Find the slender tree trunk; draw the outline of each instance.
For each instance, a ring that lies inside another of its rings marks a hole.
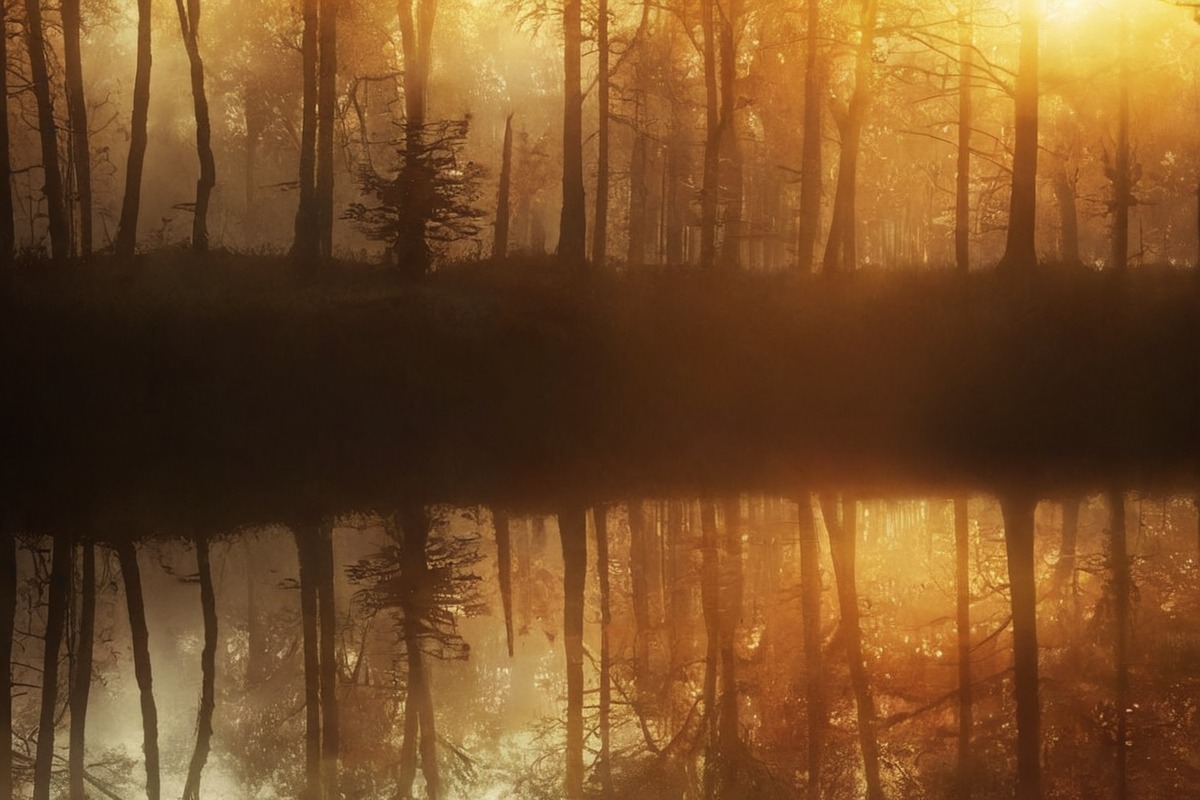
[[[828,536],[837,587],[842,635],[845,641],[849,664],[850,677],[856,700],[859,738],[863,758],[868,800],[881,800],[883,793],[880,779],[878,745],[875,732],[876,719],[873,698],[870,692],[861,639],[861,630],[856,582],[857,502],[848,496],[841,499],[842,510],[834,498],[823,496],[821,500],[822,510]],[[839,519],[839,511],[845,514]]]
[[[54,757],[56,712],[57,708],[59,655],[64,632],[72,570],[72,546],[68,536],[54,536],[52,543],[52,563],[49,581],[48,608],[43,651],[41,701],[34,769],[34,800],[48,800],[50,796],[51,776]]]
[[[315,184],[317,135],[318,75],[318,50],[319,0],[304,0],[303,11],[303,26],[301,46],[303,85],[299,166],[299,200],[292,251],[294,257],[303,262],[310,261],[318,256],[319,248]]]
[[[1028,272],[1036,266],[1035,228],[1036,224],[1036,191],[1038,140],[1038,37],[1038,0],[1020,0],[1020,23],[1021,37],[1018,70],[1015,91],[1014,151],[1009,221],[1005,251],[1000,262],[1001,269],[1014,272]]]
[[[93,670],[94,630],[96,607],[96,579],[95,546],[90,541],[81,544],[82,556],[82,566],[80,584],[81,595],[78,645],[76,649],[70,696],[70,734],[68,764],[69,768],[69,795],[72,800],[85,800],[86,794],[84,785],[86,730],[86,724]]]
[[[506,118],[502,152],[502,163],[499,182],[493,253],[493,259],[502,260],[507,257],[510,217],[510,197],[513,135],[512,126],[513,113],[510,113]],[[510,654],[511,656],[511,619],[507,619],[509,623]]]
[[[1072,599],[1076,593],[1076,576],[1078,525],[1080,505],[1079,498],[1072,498],[1061,502],[1062,523],[1061,540],[1058,559],[1055,568],[1053,579],[1054,594],[1059,594],[1069,589]]]
[[[415,630],[415,624],[411,625],[406,621],[404,627],[408,676],[405,695],[404,730],[400,749],[397,797],[406,800],[413,797],[413,790],[417,769],[418,740],[420,728],[420,714],[416,677],[423,673],[423,657],[420,651]]]
[[[7,70],[0,70],[0,267],[10,266],[13,261],[15,253],[15,225],[12,192],[12,166],[10,148],[11,141],[8,118],[8,98],[9,90]],[[0,14],[0,64],[8,64],[8,27],[6,14]],[[3,759],[0,760],[0,792],[0,800],[9,800],[3,791],[4,781],[10,781],[9,772],[3,769]],[[4,757],[11,760],[11,753]]]
[[[958,140],[956,178],[955,237],[956,266],[960,273],[966,274],[970,268],[970,147],[972,117],[973,50],[974,44],[972,20],[973,4],[972,0],[958,0],[957,24],[959,41],[958,122]]]
[[[649,589],[646,571],[646,547],[645,542],[647,525],[642,499],[628,501],[628,516],[630,532],[630,551],[629,555],[631,590],[631,600],[634,616],[635,629],[634,634],[635,688],[634,701],[639,707],[648,700],[649,691],[647,685],[650,670],[649,663],[650,618]]]
[[[1076,266],[1081,263],[1079,248],[1078,219],[1075,188],[1067,171],[1065,161],[1054,173],[1054,194],[1059,208],[1061,223],[1061,236],[1060,257],[1064,264]]]
[[[715,0],[701,0],[700,5],[703,42],[703,71],[705,87],[705,135],[700,203],[701,215],[700,248],[700,266],[707,269],[714,267],[716,260],[716,237],[719,182],[721,123],[718,93],[717,48],[715,25]]]
[[[214,587],[210,562],[209,543],[207,536],[201,535],[195,538],[197,565],[204,629],[204,644],[201,656],[202,684],[195,745],[190,762],[182,800],[199,800],[201,777],[210,749],[210,743],[213,732],[213,719],[215,708],[215,664],[218,630]]]
[[[10,532],[2,531],[0,535],[0,800],[14,800],[13,760],[12,657],[17,595],[16,540]],[[4,155],[0,154],[1,161]]]
[[[701,567],[701,597],[706,637],[706,649],[703,694],[705,745],[705,759],[703,777],[702,797],[708,800],[718,797],[720,773],[718,767],[719,710],[717,704],[717,694],[720,651],[720,582],[718,540],[715,504],[709,501],[701,501],[702,562]]]
[[[120,218],[115,245],[117,256],[132,257],[136,246],[144,161],[148,140],[147,128],[150,92],[151,64],[151,0],[138,0],[137,61],[135,75],[129,153],[126,168],[126,182]]]
[[[26,18],[25,31],[30,64],[30,70],[37,107],[42,161],[51,253],[54,259],[66,259],[70,254],[70,237],[58,151],[57,130],[46,58],[46,47],[41,5],[37,0],[25,0]]]
[[[826,716],[823,684],[821,605],[822,588],[819,564],[819,542],[813,514],[811,495],[805,490],[798,494],[799,553],[800,559],[802,619],[804,647],[805,693],[808,740],[806,798],[816,800],[820,798]]]
[[[329,523],[321,522],[316,532],[314,564],[317,575],[317,594],[319,629],[319,650],[320,666],[319,689],[321,709],[321,774],[325,800],[338,799],[340,733],[337,695],[336,624],[337,619],[334,592],[334,553],[332,545],[332,531]]]
[[[612,617],[611,612],[610,570],[608,545],[607,506],[600,505],[593,507],[597,554],[596,565],[600,596],[601,632],[599,682],[599,726],[600,748],[598,766],[601,788],[601,796],[607,800],[613,797],[612,765],[611,760],[611,658],[609,629]]]
[[[584,508],[572,505],[563,507],[558,516],[564,563],[564,641],[566,656],[567,692],[566,763],[564,793],[567,800],[581,800],[583,793],[584,764],[583,759],[584,730],[583,721],[583,631],[584,591],[586,571],[586,513]]]
[[[337,16],[340,6],[340,0],[319,0],[318,36],[319,40],[318,110],[315,203],[317,215],[318,247],[321,258],[328,259],[332,258],[332,243],[334,212],[334,146],[334,123],[337,94]]]
[[[321,774],[321,715],[320,660],[317,585],[319,578],[318,571],[311,555],[312,545],[305,540],[305,534],[299,526],[293,530],[299,557],[299,582],[303,638],[303,654],[305,685],[306,734],[305,739],[305,784],[303,800],[320,800],[322,795]]]
[[[863,126],[872,95],[873,54],[878,13],[878,0],[863,0],[859,41],[856,57],[855,86],[843,119],[838,122],[841,135],[838,176],[829,236],[823,260],[823,270],[829,274],[853,270],[857,265],[856,237],[857,233],[856,193],[857,189],[857,166]]]
[[[422,668],[418,697],[420,720],[420,745],[422,770],[426,783],[426,797],[430,800],[438,800],[440,793],[440,781],[437,754],[437,737],[435,724],[430,669],[426,663]]]
[[[405,144],[401,178],[408,188],[400,198],[398,228],[394,248],[397,264],[409,275],[425,275],[431,267],[432,255],[426,237],[427,225],[435,213],[431,204],[434,191],[426,161],[425,136],[428,84],[431,61],[430,41],[436,13],[436,0],[416,0],[417,14],[414,20],[414,0],[399,0],[398,13],[404,59]]]
[[[724,201],[723,230],[720,257],[722,270],[736,270],[740,262],[740,250],[743,236],[742,229],[744,179],[742,159],[736,124],[736,95],[737,53],[734,27],[741,15],[741,0],[728,0],[721,8],[719,32],[720,66],[720,158],[725,174],[721,181]]]
[[[1039,677],[1038,673],[1038,649],[1036,625],[1036,590],[1034,552],[1034,515],[1036,500],[1031,496],[1014,494],[1001,496],[1001,508],[1004,520],[1009,579],[1011,590],[1017,734],[1017,797],[1021,800],[1041,800]]]
[[[1117,722],[1116,738],[1115,789],[1116,800],[1125,800],[1129,797],[1128,776],[1128,754],[1130,739],[1128,731],[1130,701],[1129,692],[1129,661],[1130,599],[1132,584],[1126,530],[1124,494],[1114,488],[1109,493],[1111,540],[1109,553],[1114,609],[1114,630],[1115,701]]]
[[[497,545],[498,577],[505,623],[507,648],[510,659],[514,654],[513,604],[512,599],[512,555],[510,526],[507,512],[495,507],[493,511],[493,522]]]
[[[131,629],[135,674],[139,690],[144,736],[143,746],[146,771],[146,791],[148,800],[160,800],[160,777],[157,712],[152,685],[152,675],[145,609],[136,549],[134,543],[126,541],[115,546],[124,582],[128,615]]]
[[[598,140],[596,192],[592,254],[592,262],[603,269],[607,256],[608,209],[610,173],[610,90],[609,7],[608,0],[598,0],[597,15],[598,87]]]
[[[804,106],[800,204],[799,212],[798,267],[802,274],[812,273],[815,249],[819,231],[822,189],[822,125],[821,106],[825,99],[820,96],[822,83],[819,64],[820,0],[806,0],[807,25],[805,51]]]
[[[739,733],[739,696],[737,682],[736,631],[741,617],[744,578],[742,573],[741,530],[741,506],[739,496],[728,496],[723,503],[725,530],[723,551],[726,561],[725,578],[722,582],[721,595],[718,606],[720,611],[720,646],[721,680],[720,716],[718,738],[718,751],[720,755],[721,777],[720,783],[722,795],[738,785],[738,776],[741,759],[741,745]]]
[[[629,175],[630,187],[628,222],[628,244],[626,262],[630,265],[643,265],[646,260],[647,197],[648,189],[646,181],[648,136],[641,130],[637,112],[635,111],[633,125],[633,144],[631,149]]]
[[[970,552],[968,498],[964,496],[954,499],[954,518],[956,565],[956,616],[958,663],[958,718],[957,797],[961,800],[969,800],[972,788],[971,751],[973,712],[971,656],[971,622]]]
[[[211,125],[205,85],[204,67],[199,48],[199,27],[201,15],[201,0],[187,0],[186,8],[184,0],[176,0],[181,31],[190,66],[190,75],[196,126],[196,139],[200,170],[196,191],[196,197],[193,218],[192,245],[197,252],[206,252],[208,248],[207,217],[211,194],[216,182],[215,162],[211,144]]]
[[[1109,173],[1113,189],[1113,206],[1112,259],[1114,269],[1123,270],[1128,266],[1129,232],[1129,212],[1132,201],[1132,189],[1129,132],[1130,119],[1128,39],[1128,15],[1123,4],[1119,13],[1118,49],[1119,53],[1117,130],[1115,163]]]
[[[563,264],[580,269],[584,268],[586,227],[582,145],[582,112],[583,98],[581,86],[582,12],[582,0],[563,0],[564,57],[564,99],[562,203],[558,257]]]
[[[81,28],[80,0],[62,0],[61,8],[64,48],[63,52],[71,137],[72,158],[74,166],[80,218],[79,229],[79,254],[84,258],[91,256],[93,243],[92,196],[90,154],[90,142],[87,109],[84,89],[80,48]]]

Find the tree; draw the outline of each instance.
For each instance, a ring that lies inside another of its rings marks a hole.
[[[564,562],[564,646],[566,657],[567,691],[566,764],[564,784],[564,794],[567,800],[581,800],[583,794],[584,764],[583,760],[584,740],[583,707],[583,631],[584,589],[586,570],[586,512],[583,507],[572,505],[562,507],[558,515],[560,536]]]
[[[71,559],[72,547],[69,537],[61,535],[52,538],[52,563],[49,581],[48,608],[43,647],[41,700],[35,761],[33,800],[49,800],[54,753],[56,713],[57,709],[59,656],[65,625],[72,571]]]
[[[117,255],[127,257],[132,256],[136,246],[144,162],[148,139],[147,129],[150,91],[151,59],[151,0],[138,0],[137,60],[136,64],[129,150],[126,168],[126,182],[115,246]]]
[[[189,766],[183,794],[183,800],[199,800],[202,772],[208,757],[213,730],[213,718],[215,707],[215,694],[216,652],[218,641],[218,623],[209,549],[209,538],[203,534],[195,537],[196,560],[204,629],[204,643],[201,655],[202,688],[196,730],[196,740]]]
[[[596,196],[594,214],[592,262],[603,268],[607,258],[608,213],[610,166],[610,94],[611,86],[609,30],[609,0],[598,0],[596,28],[598,59],[598,115]]]
[[[0,531],[0,800],[11,800],[14,796],[13,765],[13,723],[12,662],[17,594],[16,539],[9,530]]]
[[[507,258],[510,220],[510,208],[513,132],[512,127],[512,116],[511,112],[506,118],[502,150],[502,164],[499,182],[493,250],[493,258],[499,260]]]
[[[613,794],[611,728],[612,655],[610,649],[610,627],[612,623],[607,508],[604,504],[592,508],[597,552],[596,568],[600,593],[601,639],[599,674],[599,725],[600,747],[598,765],[602,798],[611,798]]]
[[[148,800],[160,800],[160,774],[157,709],[153,692],[152,668],[149,649],[149,640],[140,572],[135,543],[126,539],[113,545],[117,554],[124,583],[127,609],[131,633],[135,674],[139,692],[143,729],[143,747],[146,775],[146,791]]]
[[[958,105],[958,131],[956,175],[955,226],[954,232],[956,266],[960,273],[966,274],[970,268],[970,180],[971,152],[973,56],[974,40],[972,22],[973,0],[958,0],[957,21],[959,48]],[[956,499],[956,510],[959,503]]]
[[[80,48],[81,24],[80,0],[63,0],[61,6],[64,46],[64,61],[66,80],[72,160],[75,178],[75,187],[79,205],[79,255],[85,259],[91,255],[93,244],[92,189],[90,141],[87,107],[83,83],[82,62]]]
[[[804,105],[800,208],[799,213],[798,270],[805,274],[812,272],[815,247],[819,231],[822,188],[821,164],[822,116],[821,81],[818,38],[821,29],[820,0],[806,0],[807,25],[805,50]]]
[[[582,269],[585,265],[586,218],[585,213],[585,194],[583,174],[582,112],[583,98],[581,79],[582,22],[582,0],[563,0],[563,21],[564,43],[563,53],[564,77],[563,156],[562,199],[559,241],[557,254],[560,262],[566,266]]]
[[[205,252],[208,248],[207,220],[210,197],[216,182],[216,171],[211,142],[212,133],[206,92],[204,67],[199,48],[199,30],[202,0],[182,0],[175,0],[183,39],[189,62],[196,128],[196,143],[200,166],[200,173],[197,183],[193,217],[192,246],[198,252]]]
[[[961,800],[969,800],[972,788],[971,761],[971,751],[973,711],[971,655],[971,611],[969,511],[968,497],[956,497],[953,502],[955,546],[956,625],[958,666],[958,716],[957,797]]]
[[[58,261],[70,255],[70,238],[58,151],[57,130],[46,58],[46,43],[40,3],[36,0],[25,0],[26,16],[25,33],[30,62],[30,69],[37,106],[45,196],[46,200],[51,256]],[[140,0],[148,4],[149,0]]]
[[[299,198],[292,249],[292,256],[302,263],[309,263],[319,255],[319,241],[315,178],[316,169],[317,117],[318,23],[319,13],[318,0],[304,0],[301,51],[303,86],[298,185]]]
[[[1037,260],[1035,244],[1038,137],[1038,110],[1039,88],[1038,81],[1039,15],[1038,0],[1020,0],[1020,51],[1014,98],[1015,106],[1014,142],[1010,207],[1005,250],[999,265],[1002,270],[1015,273],[1027,273],[1035,267]]]
[[[95,544],[86,541],[81,544],[82,562],[79,589],[81,597],[78,626],[78,639],[75,645],[69,704],[70,713],[69,770],[69,790],[71,800],[85,800],[85,756],[86,724],[93,670],[94,632],[96,612],[96,577]]]
[[[1016,699],[1017,745],[1017,796],[1023,800],[1038,800],[1041,796],[1041,775],[1040,752],[1041,745],[1036,608],[1037,601],[1034,562],[1034,514],[1036,500],[1026,494],[1014,491],[1000,497],[1003,516],[1012,612],[1014,671],[1014,688]]]
[[[337,96],[337,18],[342,0],[320,0],[318,27],[319,51],[318,114],[315,199],[316,206],[319,254],[326,260],[332,258],[332,246],[334,211],[333,193],[334,189],[334,130]]]
[[[807,491],[801,491],[798,496],[799,551],[801,577],[802,622],[804,646],[804,678],[808,744],[806,762],[807,766],[806,797],[810,800],[819,800],[821,793],[821,781],[824,745],[824,733],[827,721],[823,686],[821,604],[822,589],[819,562],[819,542],[813,514],[812,497]]]

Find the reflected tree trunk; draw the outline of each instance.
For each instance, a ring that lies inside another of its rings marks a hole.
[[[808,776],[806,790],[807,800],[819,800],[821,793],[821,783],[825,730],[827,720],[823,686],[821,604],[822,587],[819,563],[820,557],[818,536],[814,520],[811,495],[803,490],[798,497],[799,550],[801,579],[801,595],[804,650],[805,692],[808,740],[807,755]]]
[[[337,692],[336,627],[336,610],[334,592],[334,557],[331,522],[320,522],[315,532],[313,564],[317,580],[316,586],[319,628],[319,653],[320,665],[319,688],[321,711],[321,774],[325,800],[338,799],[340,734]]]
[[[1128,776],[1128,752],[1130,741],[1128,730],[1130,701],[1129,694],[1129,662],[1128,643],[1130,627],[1130,599],[1132,583],[1127,541],[1124,494],[1114,488],[1108,493],[1111,536],[1109,556],[1114,615],[1114,646],[1116,727],[1115,790],[1116,800],[1125,800],[1129,797]]]
[[[213,730],[213,719],[215,708],[215,679],[218,626],[214,588],[210,561],[209,542],[207,535],[200,535],[195,538],[197,569],[204,629],[204,643],[201,655],[202,689],[198,715],[196,740],[182,796],[184,800],[199,800],[202,771],[208,758]]]
[[[610,572],[608,538],[608,508],[604,504],[593,507],[597,555],[596,565],[600,596],[601,631],[599,681],[599,727],[600,747],[598,766],[602,797],[610,799],[613,795],[611,752],[611,659],[609,629],[611,622]]]
[[[68,536],[53,536],[51,570],[49,578],[48,607],[43,647],[41,700],[34,768],[33,800],[49,800],[55,747],[55,728],[59,683],[58,677],[59,659],[67,615],[72,568],[72,545]]]
[[[958,741],[957,764],[957,795],[960,800],[969,800],[972,788],[971,752],[973,712],[971,654],[971,607],[969,513],[968,498],[963,496],[954,499],[954,519],[956,566],[955,574],[956,594],[956,624],[958,659]]]
[[[876,733],[876,716],[862,649],[860,617],[856,581],[857,501],[845,495],[840,504],[832,496],[821,496],[822,512],[828,536],[838,595],[841,632],[846,647],[851,681],[856,701],[859,740],[862,753],[868,800],[879,800],[883,798]]]
[[[628,515],[630,534],[630,551],[629,555],[632,601],[635,625],[634,653],[635,657],[635,702],[640,706],[646,702],[649,694],[647,687],[650,670],[649,654],[650,620],[649,590],[646,565],[646,531],[647,525],[643,500],[637,499],[628,501]]]
[[[497,547],[498,579],[505,624],[507,649],[510,659],[514,654],[514,641],[512,587],[512,558],[511,535],[508,515],[506,511],[496,508],[492,513]]]
[[[1038,673],[1038,648],[1036,624],[1036,587],[1034,553],[1034,515],[1037,500],[1031,496],[1013,493],[1002,495],[1000,499],[1005,529],[1005,541],[1011,594],[1017,734],[1017,796],[1023,800],[1038,800],[1041,796],[1039,680]]]
[[[720,580],[716,506],[712,501],[701,501],[701,533],[702,539],[701,596],[706,639],[706,650],[703,695],[706,753],[703,777],[703,798],[717,797],[719,775],[717,763],[719,711],[717,707],[718,668],[720,656]]]
[[[70,238],[58,148],[57,128],[47,64],[45,34],[42,16],[41,3],[36,0],[25,0],[26,17],[25,36],[30,64],[30,74],[37,107],[38,125],[50,243],[51,255],[55,260],[66,259],[70,254]],[[148,6],[149,0],[139,0],[139,9],[144,5]]]
[[[148,141],[147,129],[150,93],[151,60],[152,0],[138,0],[137,56],[134,85],[132,117],[130,127],[130,145],[126,169],[126,182],[115,247],[118,256],[127,257],[132,256],[136,246],[144,162]]]
[[[583,793],[584,764],[583,759],[584,730],[583,721],[583,639],[584,593],[586,570],[586,512],[583,507],[572,505],[561,508],[558,517],[564,565],[564,642],[566,658],[567,692],[566,763],[564,793],[567,800],[581,800]]]
[[[85,800],[86,794],[84,785],[86,732],[86,724],[93,670],[94,632],[96,609],[96,576],[95,545],[85,541],[81,546],[80,600],[78,641],[75,653],[70,696],[70,733],[68,763],[69,781],[69,795],[72,800]]]
[[[144,738],[143,747],[146,772],[146,793],[149,800],[160,800],[160,774],[157,711],[152,684],[152,675],[144,600],[135,544],[128,540],[115,546],[123,578],[132,639],[135,674],[139,690]]]
[[[293,529],[299,558],[299,584],[302,626],[304,674],[305,682],[305,782],[302,800],[321,800],[321,724],[320,661],[317,586],[318,576],[310,554],[311,546],[305,541],[303,529],[299,525]]]
[[[400,542],[402,554],[401,575],[405,584],[401,601],[402,623],[408,672],[405,711],[405,726],[401,752],[400,777],[400,797],[411,797],[419,751],[421,770],[426,782],[426,793],[430,800],[436,800],[440,792],[440,781],[436,747],[437,737],[429,669],[422,647],[422,630],[430,611],[428,594],[431,588],[427,553],[431,521],[425,508],[418,505],[406,505],[399,510]],[[497,525],[498,537],[501,524],[507,532],[507,517],[502,514]]]
[[[740,498],[734,496],[725,498],[723,505],[725,529],[724,535],[725,579],[719,589],[721,688],[718,746],[721,775],[720,787],[722,795],[737,786],[741,754],[741,744],[739,734],[739,702],[737,681],[736,630],[741,617],[744,579],[742,572],[742,527]]]
[[[12,660],[17,594],[16,539],[9,531],[1,531],[0,536],[0,800],[12,800],[14,796],[13,773],[13,748]],[[0,154],[0,161],[4,158],[4,154]]]
[[[63,56],[66,81],[71,145],[71,158],[74,170],[79,209],[79,255],[87,259],[92,253],[93,240],[92,197],[90,151],[90,141],[86,100],[84,89],[80,46],[81,26],[80,0],[62,0],[61,7],[63,34]]]

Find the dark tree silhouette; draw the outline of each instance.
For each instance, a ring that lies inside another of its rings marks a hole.
[[[1037,499],[1015,492],[1000,496],[1005,529],[1005,539],[1011,596],[1014,662],[1014,687],[1016,699],[1017,741],[1017,796],[1023,800],[1039,800],[1041,794],[1039,677],[1038,672],[1038,645],[1036,625],[1036,594],[1034,548],[1034,514]]]
[[[1,531],[0,536],[0,800],[11,800],[14,796],[13,763],[13,717],[12,672],[13,639],[17,598],[16,538],[8,531]]]
[[[799,550],[801,577],[801,595],[804,650],[804,681],[808,744],[806,762],[807,766],[806,797],[810,800],[820,800],[821,784],[825,731],[827,723],[822,656],[821,598],[822,590],[819,561],[820,557],[819,541],[813,513],[812,498],[808,492],[802,491],[798,498]]]
[[[196,139],[200,170],[196,188],[196,196],[193,213],[192,247],[200,253],[208,250],[208,234],[207,221],[210,198],[216,182],[216,168],[211,142],[212,135],[208,101],[205,88],[205,73],[199,47],[199,28],[201,16],[201,0],[185,0],[175,0],[183,39],[189,62],[196,130]]]
[[[965,496],[954,499],[956,615],[958,670],[958,716],[957,797],[961,800],[969,800],[972,788],[971,761],[971,751],[973,716],[971,653],[971,622],[970,551],[968,500]]]
[[[95,544],[86,541],[81,544],[82,560],[79,585],[80,603],[78,625],[78,639],[74,648],[69,705],[70,713],[70,733],[68,763],[69,779],[69,795],[72,800],[85,800],[85,760],[86,726],[91,685],[93,676],[94,630],[95,625],[97,588],[96,577]]]
[[[563,0],[564,62],[564,104],[562,202],[558,259],[566,265],[582,269],[585,263],[586,220],[583,169],[582,115],[583,97],[581,82],[582,6],[581,0]]]
[[[337,98],[337,18],[342,0],[319,0],[318,38],[319,42],[317,142],[316,163],[315,206],[317,227],[318,249],[321,257],[327,260],[332,257],[332,246],[334,211],[334,132]]]
[[[600,748],[597,764],[602,798],[611,798],[613,794],[611,733],[612,656],[610,649],[610,626],[612,621],[608,532],[608,506],[598,505],[592,508],[597,554],[596,566],[600,595],[601,635],[599,675],[599,726]]]
[[[61,9],[63,32],[63,51],[71,141],[71,155],[75,179],[75,187],[79,208],[79,226],[78,239],[79,255],[85,258],[91,256],[93,245],[92,192],[90,138],[86,98],[84,89],[81,52],[80,48],[81,28],[80,0],[62,0]]]
[[[15,244],[15,228],[12,192],[12,165],[10,148],[11,142],[8,118],[8,100],[9,84],[7,70],[0,70],[0,267],[10,266],[13,260]],[[0,64],[8,64],[8,26],[6,14],[0,14]],[[0,775],[0,781],[11,779]],[[3,772],[3,763],[0,763],[0,773]],[[6,757],[11,759],[11,753]]]
[[[53,259],[66,259],[70,253],[70,238],[58,150],[57,128],[46,58],[46,41],[40,1],[26,0],[25,36],[30,63],[30,70],[37,107],[39,133],[51,252]],[[146,4],[150,0],[140,0]]]
[[[512,154],[513,137],[512,122],[513,114],[509,113],[506,118],[502,150],[502,163],[499,181],[493,251],[493,258],[499,260],[507,258],[509,233],[511,204],[511,190]]]
[[[1020,51],[1014,98],[1015,104],[1014,148],[1010,210],[1005,251],[1000,262],[1000,269],[1012,272],[1026,272],[1035,268],[1037,259],[1035,244],[1036,216],[1036,190],[1038,143],[1038,51],[1039,45],[1038,0],[1020,0]]]
[[[196,730],[196,740],[189,766],[183,794],[183,800],[200,800],[200,788],[202,772],[208,758],[213,730],[213,719],[215,707],[215,693],[216,653],[218,633],[218,622],[208,540],[208,536],[200,535],[194,539],[204,630],[204,643],[201,655],[202,688]]]
[[[610,97],[611,87],[609,25],[609,0],[598,0],[596,26],[596,36],[598,59],[598,74],[597,78],[598,96],[597,169],[592,251],[592,262],[603,268],[607,258],[608,213],[610,172],[610,157],[611,143],[610,139],[611,107]]]
[[[116,543],[114,547],[117,554],[124,582],[127,609],[131,633],[135,674],[139,691],[143,730],[143,747],[146,775],[146,792],[148,800],[160,800],[160,768],[157,709],[153,692],[152,671],[149,648],[149,640],[140,572],[135,544],[130,540]]]
[[[964,275],[970,268],[970,190],[973,58],[974,40],[972,21],[973,4],[967,0],[958,0],[957,26],[959,45],[958,108],[958,131],[956,173],[955,227],[954,231],[956,267]]]
[[[34,800],[49,800],[54,757],[56,713],[59,684],[58,676],[60,648],[62,644],[69,598],[72,568],[72,545],[69,537],[60,535],[53,538],[51,570],[49,580],[48,607],[43,646],[41,701],[34,770]]]
[[[132,256],[136,247],[144,162],[148,141],[147,127],[150,95],[152,10],[152,0],[138,0],[137,56],[134,84],[133,107],[130,128],[130,145],[126,169],[126,182],[115,246],[117,255],[126,257]]]
[[[301,64],[303,85],[298,185],[299,200],[291,255],[304,265],[318,257],[319,241],[317,218],[315,176],[316,172],[317,120],[318,23],[319,13],[318,0],[304,0],[302,15]]]
[[[567,691],[567,712],[564,793],[567,800],[580,800],[583,796],[584,763],[583,678],[583,639],[584,589],[586,570],[586,511],[582,506],[563,506],[558,515],[560,536],[564,562],[564,645],[566,657]]]
[[[806,0],[807,24],[805,50],[804,107],[801,182],[799,209],[798,268],[804,274],[812,272],[815,249],[819,231],[822,193],[822,123],[821,106],[823,102],[819,38],[821,30],[820,0]],[[802,507],[808,502],[807,498],[801,498]]]

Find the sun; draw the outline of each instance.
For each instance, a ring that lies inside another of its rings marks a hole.
[[[1042,16],[1048,21],[1070,25],[1080,23],[1094,11],[1096,5],[1094,0],[1042,0],[1041,7]]]

